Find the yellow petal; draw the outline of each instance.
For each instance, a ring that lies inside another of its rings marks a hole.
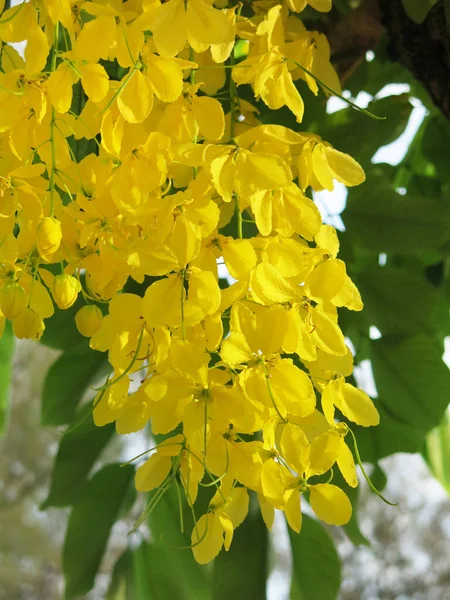
[[[250,194],[257,190],[270,190],[279,189],[291,183],[292,179],[292,174],[290,169],[284,161],[279,157],[275,155],[260,153],[253,153],[247,152],[244,156],[241,151],[238,155],[238,172],[237,177],[241,189],[244,194]]]
[[[342,474],[344,478],[348,485],[352,487],[357,487],[358,481],[353,455],[345,442],[343,438],[341,438],[340,448],[337,460],[337,463]]]
[[[314,411],[316,400],[313,387],[310,379],[308,375],[293,364],[290,359],[281,359],[270,372],[270,376],[269,380],[273,395],[289,414],[303,417],[309,415]]]
[[[267,263],[260,263],[256,268],[253,273],[251,284],[252,291],[261,302],[265,304],[270,304],[274,302],[282,303],[292,301],[298,297],[300,293],[300,288],[294,288],[279,272],[275,267]]]
[[[195,97],[192,100],[191,108],[197,122],[201,135],[207,139],[213,141],[217,141],[223,137],[225,126],[225,119],[222,106],[218,100],[205,96]]]
[[[84,24],[79,34],[74,48],[74,52],[77,59],[84,59],[91,63],[97,63],[99,59],[108,60],[111,48],[115,42],[116,38],[116,25],[114,16],[101,16]]]
[[[280,87],[280,93],[284,100],[286,105],[292,112],[295,115],[297,123],[302,123],[304,112],[304,102],[299,92],[293,82],[292,77],[286,67],[284,67],[282,75],[277,83]]]
[[[153,106],[153,94],[148,80],[140,71],[136,70],[130,77],[128,74],[124,78],[127,82],[118,97],[117,101],[117,105],[124,119],[130,123],[141,123],[150,113]]]
[[[273,209],[273,197],[271,191],[265,191],[261,192],[258,192],[252,195],[251,200],[251,206],[255,217],[255,221],[259,231],[264,236],[268,236],[271,234],[273,227],[272,217]]]
[[[339,454],[341,438],[338,433],[330,431],[332,432],[326,432],[314,439],[311,445],[310,462],[310,469],[309,476],[314,475],[320,475],[330,470],[336,461]]]
[[[206,564],[215,558],[219,553],[223,545],[223,528],[217,515],[213,512],[210,512],[205,515],[202,515],[194,527],[191,537],[193,554],[196,561],[201,564]]]
[[[185,212],[177,217],[172,230],[172,234],[170,243],[170,247],[177,257],[179,266],[183,268],[197,256],[200,250],[201,242],[201,236],[197,227],[187,217]]]
[[[36,74],[44,70],[49,52],[49,46],[47,37],[39,26],[32,28],[28,35],[27,44],[25,48],[25,57],[27,74]]]
[[[366,393],[350,384],[345,382],[342,387],[342,398],[339,398],[336,405],[347,418],[357,424],[365,427],[378,425],[380,420],[378,412],[372,400]]]
[[[183,73],[181,69],[174,59],[155,55],[152,54],[147,66],[147,77],[148,77],[154,92],[159,99],[164,102],[173,102],[181,95],[183,82]]]
[[[297,186],[292,185],[282,191],[282,203],[284,204],[287,220],[294,230],[308,240],[312,240],[320,228],[321,222],[321,217],[320,212],[314,202],[304,195]]]
[[[322,224],[319,231],[315,236],[316,245],[328,251],[331,256],[335,258],[338,253],[339,249],[339,240],[337,235],[336,230],[332,225]]]
[[[219,308],[221,300],[221,295],[219,286],[212,272],[206,271],[201,271],[192,269],[192,271],[189,277],[189,285],[188,302],[195,304],[201,308],[204,314],[213,315]]]
[[[146,290],[143,301],[143,314],[146,322],[149,327],[158,327],[166,325],[171,326],[181,326],[181,304],[182,284],[180,276],[171,276],[155,282]]]
[[[157,50],[160,55],[169,57],[173,57],[181,51],[186,43],[187,35],[187,21],[184,0],[170,0],[158,7],[158,13],[152,28],[154,42]]]
[[[312,167],[315,175],[320,185],[320,189],[324,188],[331,192],[334,188],[333,176],[334,174],[329,167],[324,151],[323,144],[318,143],[315,147],[312,153]]]
[[[270,460],[265,461],[262,467],[261,474],[262,493],[267,501],[276,508],[281,509],[284,504],[284,483],[281,470],[285,468],[280,464],[271,459]]]
[[[203,0],[188,0],[187,20],[189,35],[189,41],[196,51],[202,51],[197,46],[196,42],[209,45],[221,43],[225,38],[228,28],[228,19],[226,14],[207,3]]]
[[[339,293],[343,286],[345,281],[346,273],[345,263],[338,259],[329,259],[317,265],[313,271],[308,276],[305,283],[308,296],[315,301],[326,300],[331,300]]]
[[[109,79],[103,65],[90,63],[85,65],[79,65],[78,68],[82,77],[82,86],[87,96],[94,102],[99,102],[105,98],[109,90]]]
[[[333,178],[341,182],[348,187],[358,185],[365,181],[365,174],[360,164],[350,156],[335,149],[330,147],[325,147],[324,149],[326,158]]]
[[[335,306],[340,307],[344,306],[350,310],[361,311],[364,307],[359,291],[354,283],[348,275],[347,275],[344,281],[344,285],[336,296],[334,296],[332,302]]]
[[[156,452],[142,465],[137,469],[135,477],[135,486],[137,491],[142,492],[148,492],[160,486],[164,481],[169,473],[172,466],[172,459],[168,456],[162,456]]]
[[[343,525],[349,522],[352,512],[352,507],[350,501],[344,492],[339,488],[331,484],[318,484],[310,487],[310,503],[312,508],[319,519],[330,525]]]
[[[232,240],[231,238],[227,243],[223,244],[222,249],[223,258],[232,277],[239,279],[253,269],[257,261],[257,257],[254,248],[248,240],[240,239]]]
[[[286,491],[284,495],[284,508],[287,521],[292,530],[298,533],[300,532],[302,523],[302,518],[300,502],[300,496],[298,490],[294,489]]]
[[[223,361],[232,366],[242,364],[253,359],[254,357],[252,353],[245,337],[242,333],[232,332],[228,338],[223,341],[220,354]]]
[[[70,108],[72,101],[72,85],[79,79],[67,63],[61,63],[56,70],[50,76],[47,83],[47,91],[51,102],[57,111],[61,113],[66,113]]]
[[[337,323],[316,307],[317,308],[311,309],[311,320],[313,328],[311,334],[311,338],[318,348],[328,353],[343,356],[347,354],[347,347],[345,343],[345,339],[343,334]]]
[[[307,470],[309,465],[310,449],[310,445],[305,434],[297,425],[287,424],[283,429],[280,442],[280,446],[284,459],[294,468],[298,475],[302,477]]]
[[[225,154],[220,156],[212,161],[210,167],[212,178],[217,191],[225,202],[231,202],[234,188],[236,173],[236,167],[232,156]]]

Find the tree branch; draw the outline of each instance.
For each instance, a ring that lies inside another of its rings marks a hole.
[[[443,0],[438,1],[422,24],[415,23],[405,13],[401,0],[364,0],[359,7],[331,26],[327,33],[332,49],[332,58],[342,81],[346,80],[362,62],[367,51],[375,49],[383,34],[387,34],[389,41],[388,51],[391,59],[403,65],[424,87],[437,107],[450,121],[450,38]]]

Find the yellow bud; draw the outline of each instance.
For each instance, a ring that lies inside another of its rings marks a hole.
[[[23,287],[18,282],[10,282],[3,286],[0,297],[0,309],[4,316],[9,319],[16,319],[24,310],[28,303],[27,295]]]
[[[64,274],[57,275],[54,280],[52,292],[55,302],[60,309],[64,310],[73,305],[76,300],[81,287],[80,283],[76,277],[62,273]]]
[[[13,320],[13,331],[16,337],[20,339],[40,339],[44,331],[45,327],[44,321],[42,319],[32,308],[25,308],[17,318]]]
[[[75,316],[75,320],[78,331],[85,337],[92,337],[99,329],[103,319],[103,315],[98,307],[94,305],[88,305],[81,308],[80,309]]]
[[[38,223],[36,242],[37,248],[40,255],[44,260],[50,260],[52,254],[54,254],[58,249],[61,243],[62,235],[61,225],[59,221],[52,217],[45,217]]]

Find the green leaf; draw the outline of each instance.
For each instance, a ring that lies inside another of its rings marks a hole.
[[[49,370],[44,385],[41,410],[41,425],[66,425],[73,420],[76,408],[90,383],[96,378],[105,373],[108,365],[106,355],[91,349],[87,340],[83,340],[80,344],[67,351],[58,358]]]
[[[132,575],[131,571],[132,561],[132,551],[128,548],[117,560],[113,568],[110,584],[104,600],[134,600],[130,594],[132,591]]]
[[[300,535],[289,529],[289,533],[293,557],[293,571],[292,575],[294,591],[291,597],[297,600],[334,600],[338,597],[341,579],[341,567],[339,557],[332,539],[321,524],[304,514]]]
[[[48,497],[42,505],[42,509],[52,506],[62,507],[75,504],[83,493],[88,481],[88,475],[98,457],[111,438],[114,432],[114,424],[109,424],[103,427],[95,426],[92,416],[92,406],[90,403],[81,407],[77,413],[73,423],[74,427],[65,432],[61,440],[52,471],[52,480]]]
[[[152,562],[153,557],[150,556],[150,546],[145,540],[136,548],[125,551],[117,561],[114,567],[111,582],[105,600],[157,600],[162,597],[152,589],[149,567],[156,566]],[[158,563],[158,554],[154,558]],[[160,565],[162,567],[167,569],[167,565]],[[167,574],[170,576],[170,570]]]
[[[431,472],[434,476],[450,494],[450,416],[448,411],[446,411],[443,418],[437,427],[436,427],[427,435],[424,455]]]
[[[333,471],[333,478],[332,483],[340,487],[350,499],[352,506],[352,515],[350,521],[343,528],[351,542],[356,545],[364,545],[368,546],[371,544],[361,531],[359,526],[358,511],[359,487],[353,488],[348,485],[337,467]],[[350,435],[348,435],[346,441],[351,444]]]
[[[396,334],[411,334],[422,333],[432,336],[446,330],[448,326],[448,308],[441,292],[417,272],[387,267],[369,267],[356,274],[354,279],[362,296],[364,304],[363,318],[371,325],[375,325],[383,335]]]
[[[235,530],[232,544],[228,552],[221,552],[214,562],[212,575],[213,589],[213,600],[265,600],[266,592],[268,541],[268,532],[260,513],[258,506],[248,514],[244,522]]]
[[[369,428],[357,427],[352,423],[351,427],[356,437],[360,454],[363,462],[370,462],[375,464],[381,459],[399,452],[412,453],[420,452],[423,445],[424,437],[423,431],[393,416],[384,409],[384,402],[379,398],[373,401],[380,414],[380,423],[378,426]]]
[[[39,342],[53,348],[65,350],[75,346],[86,340],[79,332],[76,327],[75,320],[75,315],[80,308],[85,305],[84,300],[79,296],[76,302],[68,310],[61,310],[55,306],[55,312],[51,319],[46,320],[46,327],[43,335]]]
[[[421,24],[426,18],[428,14],[432,7],[436,4],[437,0],[402,0],[403,7],[408,17],[416,23]]]
[[[208,568],[196,562],[189,547],[191,543],[191,532],[193,528],[193,519],[184,502],[183,511],[184,533],[181,531],[179,503],[175,485],[172,485],[149,515],[148,521],[153,540],[150,550],[150,560],[148,573],[155,599],[162,600],[169,598],[175,598],[179,600],[210,600],[210,577]],[[199,502],[201,506],[196,506],[197,518],[206,511],[211,488],[199,488]],[[174,577],[172,573],[182,573],[183,577]]]
[[[111,529],[117,519],[134,474],[134,467],[128,466],[122,467],[118,464],[112,464],[104,467],[94,475],[85,488],[83,494],[72,510],[69,520],[63,551],[63,569],[65,581],[65,596],[67,600],[86,594],[92,587],[107,544]]]
[[[362,114],[357,112],[350,107],[325,116],[318,124],[317,131],[324,139],[341,151],[356,157],[363,166],[368,166],[373,156],[379,148],[394,141],[402,134],[406,127],[412,110],[412,106],[406,94],[391,96],[369,103],[368,110],[376,114],[387,117],[382,121],[375,121]]]
[[[5,325],[5,329],[3,335],[0,340],[0,437],[5,434],[8,426],[10,407],[10,391],[11,377],[12,361],[14,349],[14,338],[11,325],[8,320]]]
[[[450,236],[450,209],[447,205],[427,197],[398,194],[381,174],[374,171],[365,184],[356,188],[349,190],[347,206],[342,215],[350,241],[370,251],[403,254],[414,254],[421,250],[438,249]]]
[[[434,166],[438,176],[441,181],[448,181],[450,175],[448,167],[448,152],[450,136],[450,122],[441,114],[428,118],[423,136],[421,148],[424,155]]]
[[[442,351],[437,343],[424,336],[402,337],[387,336],[372,342],[371,347],[372,365],[380,402],[392,419],[411,426],[420,431],[425,433],[439,423],[449,402],[450,394],[450,372],[442,360]]]

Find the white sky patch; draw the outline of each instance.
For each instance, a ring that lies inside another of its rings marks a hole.
[[[385,253],[380,253],[379,256],[378,262],[379,266],[385,266],[387,263],[387,254]]]
[[[346,205],[346,201],[348,192],[346,187],[342,184],[336,181],[335,182],[335,186],[332,192],[325,190],[318,192],[313,192],[313,198],[321,214],[324,223],[332,225],[341,231],[345,231],[345,226],[340,216]]]
[[[290,585],[292,569],[292,557],[289,537],[287,525],[283,512],[276,510],[274,524],[272,530],[269,535],[269,539],[273,540],[272,545],[272,550],[273,554],[271,564],[271,571],[267,581],[267,600],[288,600],[290,593]],[[303,503],[302,509],[306,508],[306,503]]]
[[[427,114],[427,110],[424,106],[418,99],[412,98],[411,101],[414,107],[410,116],[407,126],[402,134],[392,143],[379,148],[372,160],[373,164],[382,163],[387,163],[396,166],[403,160],[410,145]],[[391,86],[386,86],[385,90]]]
[[[217,260],[218,274],[219,278],[221,279],[225,279],[228,281],[229,285],[231,285],[237,281],[237,280],[232,277],[229,272],[226,265],[223,261],[222,257]]]
[[[382,337],[382,333],[380,331],[376,326],[372,325],[371,325],[369,329],[369,336],[371,340],[376,340],[381,338]]]
[[[371,361],[367,359],[362,361],[358,365],[354,367],[354,376],[358,387],[364,391],[373,398],[377,398],[378,394],[374,377],[372,367]]]

